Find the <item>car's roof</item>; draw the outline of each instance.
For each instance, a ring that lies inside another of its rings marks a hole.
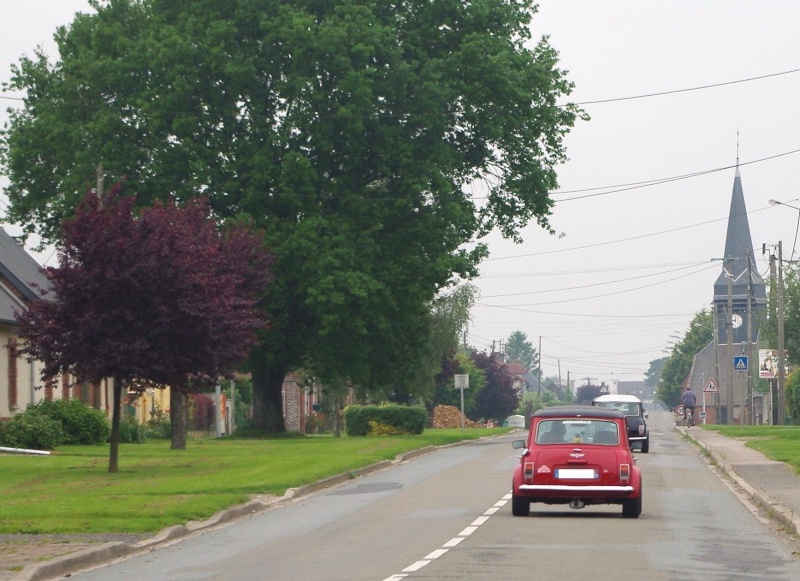
[[[535,412],[531,417],[586,417],[615,418],[617,419],[626,417],[620,411],[601,407],[581,405],[567,405],[563,406],[554,406],[541,409]]]
[[[641,403],[642,401],[641,399],[635,396],[622,394],[610,394],[606,395],[602,395],[597,397],[592,401],[601,403],[608,402],[630,402]]]

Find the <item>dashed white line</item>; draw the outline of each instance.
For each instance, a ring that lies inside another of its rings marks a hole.
[[[434,551],[429,554],[422,560],[417,561],[411,565],[402,570],[401,574],[393,575],[384,579],[383,581],[401,581],[407,578],[409,573],[416,572],[434,560],[447,553],[449,549],[456,546],[476,531],[478,527],[484,523],[511,499],[511,494],[509,493],[487,510],[469,526],[462,530],[459,535],[448,541],[441,548]]]
[[[443,545],[445,547],[451,548],[456,546],[461,543],[464,539],[464,537],[455,537]]]

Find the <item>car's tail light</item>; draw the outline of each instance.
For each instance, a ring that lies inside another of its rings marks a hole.
[[[625,482],[629,481],[630,477],[630,464],[620,464],[619,468],[620,478],[620,482]]]
[[[639,436],[644,436],[645,428],[646,427],[642,424],[640,424],[638,428]]]
[[[534,468],[534,462],[524,462],[524,480],[529,483],[533,482]]]

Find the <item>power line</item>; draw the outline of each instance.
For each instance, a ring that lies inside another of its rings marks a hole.
[[[587,191],[605,190],[611,188],[609,191],[600,192],[558,200],[558,202],[564,202],[577,200],[637,189],[698,177],[757,163],[795,154],[800,153],[800,149],[793,150],[746,162],[739,163],[735,165],[730,165],[714,169],[705,170],[682,175],[615,186],[597,187],[578,190],[550,192],[550,196],[572,193],[577,193]]]
[[[559,105],[561,107],[573,105],[581,106],[586,105],[607,103],[647,98],[715,88],[730,85],[748,82],[797,73],[800,69],[793,69],[791,70],[731,81],[680,89],[670,90],[633,96],[586,101],[576,103]]]
[[[662,231],[652,232],[637,236],[592,244],[568,248],[545,251],[527,254],[492,258],[487,258],[484,262],[524,258],[571,251],[576,250],[581,250],[637,240],[650,237],[677,232],[688,229],[711,224],[729,219],[729,217],[725,217]],[[772,207],[769,206],[750,211],[745,212],[749,215],[753,213],[769,209]]]
[[[488,295],[480,297],[485,299],[537,294],[568,291],[619,283],[667,274],[696,267],[699,264],[695,263],[694,264],[670,270],[626,278],[588,284],[584,283],[574,287],[566,287],[554,289],[541,290],[495,295]],[[702,263],[704,270],[708,263],[707,261]]]

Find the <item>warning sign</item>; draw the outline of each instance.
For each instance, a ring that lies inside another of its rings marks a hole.
[[[709,380],[703,391],[705,392],[714,393],[719,393],[719,389],[715,380],[713,378]]]

